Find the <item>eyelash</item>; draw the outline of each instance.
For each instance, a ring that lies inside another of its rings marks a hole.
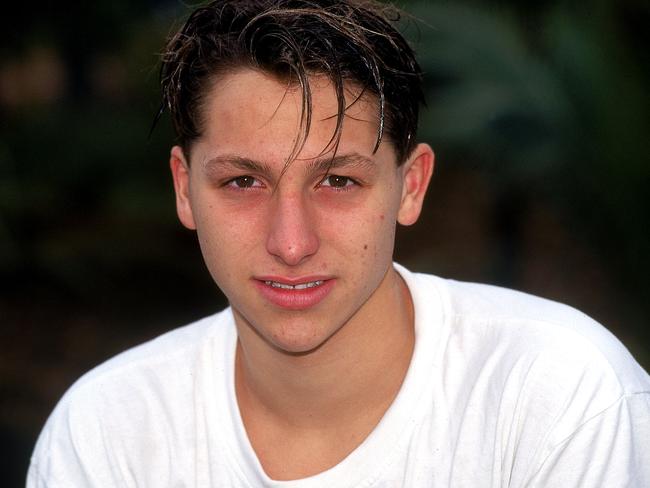
[[[350,177],[333,174],[328,174],[319,181],[316,188],[330,188],[335,191],[339,192],[344,191],[350,191],[354,186],[359,186],[359,182]],[[257,178],[249,175],[242,175],[226,181],[223,186],[231,188],[238,191],[244,191],[256,188],[260,188],[264,186]],[[341,186],[336,186],[331,184],[331,180],[329,185],[323,184],[327,181],[334,178],[344,180],[345,184]],[[244,183],[250,179],[250,186],[240,186],[236,183]]]
[[[258,179],[252,176],[248,175],[243,175],[231,179],[225,182],[224,186],[228,187],[233,189],[242,191],[247,190],[254,188],[260,188],[264,186]],[[241,182],[244,180],[252,180],[251,186],[241,186],[237,185],[237,181]]]
[[[359,183],[351,177],[333,174],[326,175],[319,183],[317,187],[322,187],[331,188],[335,191],[350,191],[354,187],[359,185]],[[322,183],[331,178],[337,178],[345,180],[345,184],[342,186],[325,185]]]

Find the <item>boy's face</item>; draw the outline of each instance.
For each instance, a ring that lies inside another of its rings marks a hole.
[[[348,107],[338,150],[333,161],[331,151],[321,154],[334,134],[338,107],[334,90],[325,78],[311,78],[313,107],[311,130],[303,149],[282,175],[285,163],[300,133],[301,91],[254,70],[240,70],[219,79],[206,101],[204,132],[192,148],[191,164],[178,146],[172,150],[171,164],[175,184],[179,217],[185,226],[197,230],[200,246],[209,271],[230,302],[239,327],[250,327],[263,339],[284,352],[305,352],[320,346],[361,311],[373,306],[372,296],[384,285],[392,262],[396,220],[409,225],[417,219],[432,164],[429,146],[418,147],[408,162],[398,168],[392,146],[385,140],[373,155],[377,131],[377,108],[374,102],[363,99],[353,103],[355,93],[346,93]]]

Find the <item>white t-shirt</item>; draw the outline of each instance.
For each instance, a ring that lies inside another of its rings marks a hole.
[[[257,459],[244,430],[234,394],[234,359],[237,334],[230,309],[169,333],[115,357],[82,377],[64,396],[49,419],[36,445],[28,476],[27,488],[116,487],[286,487],[469,487],[650,487],[650,377],[610,333],[580,312],[569,307],[521,293],[490,286],[449,281],[428,275],[411,273],[396,265],[408,285],[415,307],[416,344],[409,370],[397,397],[373,432],[360,446],[334,468],[302,480],[280,482],[269,479]]]

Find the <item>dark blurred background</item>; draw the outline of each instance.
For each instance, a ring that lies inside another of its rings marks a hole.
[[[579,308],[605,324],[628,346],[647,370],[650,366],[650,283],[650,203],[649,4],[646,0],[536,1],[455,1],[400,3],[420,20],[405,19],[404,28],[419,52],[426,77],[429,106],[422,119],[421,138],[431,143],[437,154],[437,169],[421,223],[398,233],[397,259],[411,268],[452,278],[495,283],[559,300]],[[177,224],[167,160],[173,137],[166,116],[149,139],[148,133],[158,105],[157,56],[170,29],[187,10],[179,0],[115,0],[64,5],[59,2],[14,2],[2,10],[6,26],[0,48],[0,473],[2,487],[22,486],[29,455],[42,424],[64,390],[85,371],[123,349],[225,306],[225,301],[204,269],[194,235]]]

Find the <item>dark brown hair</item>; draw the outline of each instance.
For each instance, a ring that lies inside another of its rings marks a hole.
[[[180,30],[169,39],[163,56],[160,76],[163,100],[161,110],[168,109],[181,146],[188,151],[193,141],[200,137],[203,126],[202,104],[216,77],[242,67],[257,69],[297,84],[302,92],[302,130],[290,159],[297,155],[305,141],[311,125],[312,102],[309,78],[314,75],[326,75],[335,88],[339,107],[336,129],[326,150],[333,147],[335,152],[340,137],[346,106],[344,91],[347,82],[361,89],[359,97],[370,94],[377,100],[378,124],[375,152],[386,134],[395,147],[398,165],[404,162],[414,148],[418,120],[419,106],[423,101],[421,70],[409,45],[392,24],[400,19],[400,14],[395,8],[373,1],[337,0],[219,0],[194,10]]]

